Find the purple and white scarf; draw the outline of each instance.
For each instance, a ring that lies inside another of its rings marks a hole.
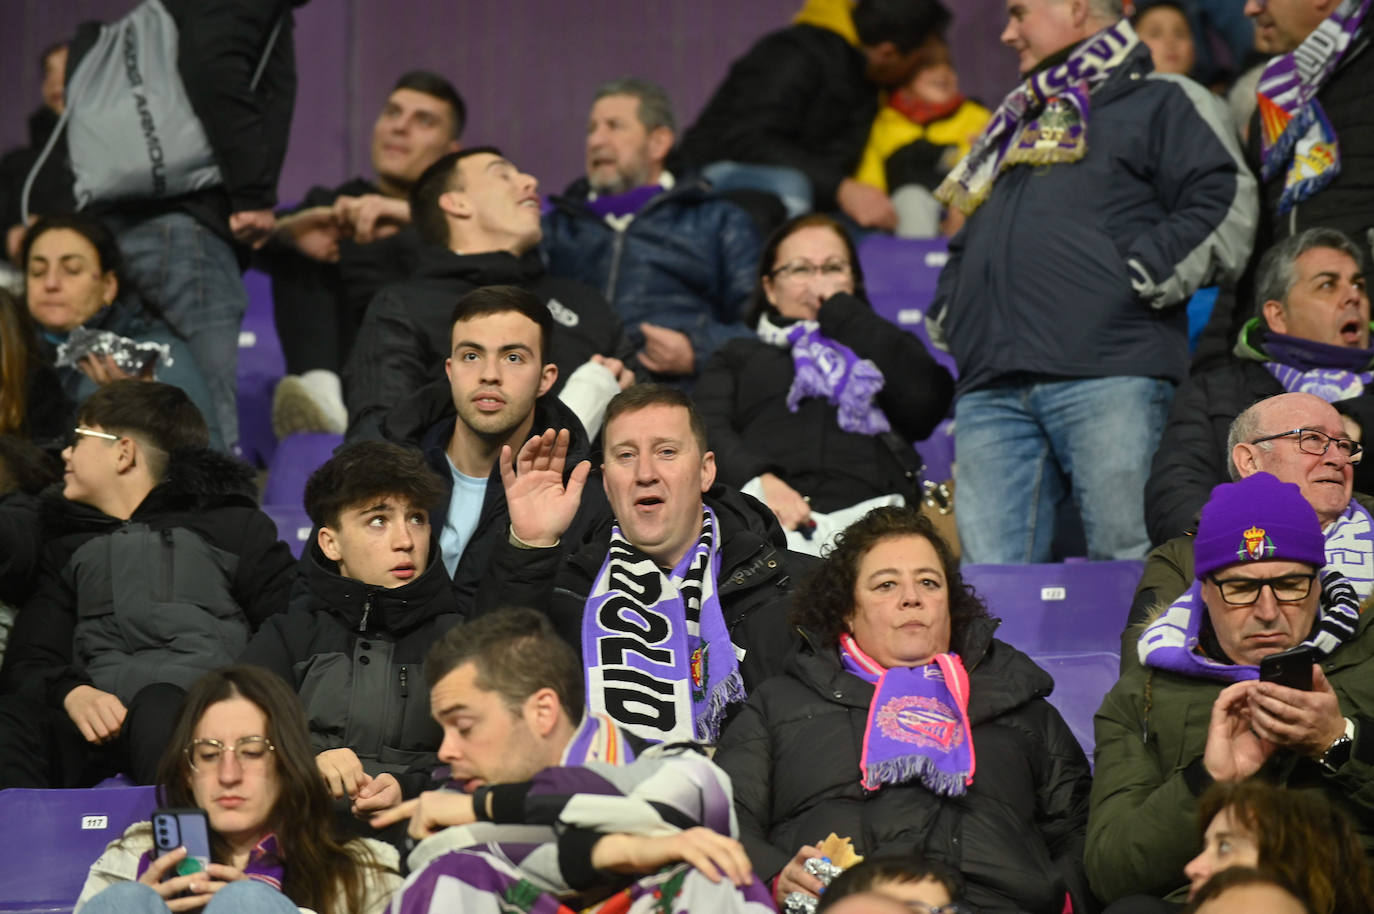
[[[1267,330],[1262,337],[1264,352],[1272,358],[1264,366],[1288,392],[1311,393],[1331,403],[1361,395],[1374,378],[1374,371],[1369,370],[1374,362],[1374,349],[1358,349],[1313,341]]]
[[[936,190],[935,198],[970,215],[987,198],[996,179],[1005,168],[1018,163],[1041,164],[1078,161],[1086,154],[1086,132],[1090,116],[1089,93],[1109,78],[1140,41],[1125,18],[1084,41],[1064,62],[1032,74],[1006,96],[968,153]]]
[[[771,345],[791,348],[794,366],[794,378],[785,403],[793,414],[799,410],[801,401],[808,397],[824,397],[837,408],[839,426],[843,431],[877,436],[892,430],[889,421],[873,400],[883,388],[885,380],[881,371],[871,360],[861,359],[850,347],[822,335],[817,321],[799,321],[784,327],[773,324],[766,313],[759,319],[757,334],[762,341]]]
[[[1142,665],[1187,676],[1233,682],[1258,679],[1259,666],[1222,662],[1208,657],[1200,650],[1200,635],[1203,618],[1208,612],[1201,596],[1202,581],[1198,580],[1163,615],[1144,630],[1137,644],[1138,656]],[[1359,598],[1353,586],[1337,571],[1327,571],[1322,577],[1322,590],[1317,621],[1310,638],[1302,643],[1313,647],[1319,658],[1324,658],[1354,637],[1359,621]]]
[[[592,713],[604,713],[634,734],[656,741],[716,741],[725,708],[746,698],[738,660],[722,615],[717,589],[720,566],[717,518],[710,507],[704,507],[702,535],[669,575],[625,538],[618,523],[612,530],[607,557],[596,578],[585,607],[582,631],[583,656],[587,672],[587,701]]]
[[[590,762],[597,762],[615,766],[628,764],[634,760],[636,755],[622,727],[618,726],[608,715],[586,713],[561,757],[559,764],[563,766],[583,766]]]
[[[1345,0],[1295,49],[1268,62],[1256,87],[1261,130],[1261,180],[1267,182],[1286,170],[1284,187],[1277,210],[1282,214],[1327,186],[1341,171],[1338,140],[1316,96],[1339,65],[1371,5],[1372,0]]]
[[[513,914],[578,914],[577,910],[526,877],[512,860],[497,852],[472,849],[443,854],[410,877],[401,891],[393,897],[389,914]],[[582,914],[676,914],[680,912],[719,912],[723,914],[770,914],[776,910],[764,882],[756,877],[750,884],[737,889],[727,878],[714,883],[687,864],[678,864],[642,878],[591,907],[582,908]]]
[[[931,791],[944,796],[962,796],[973,782],[975,755],[967,713],[969,687],[967,674],[957,653],[940,653],[924,666],[885,668],[864,652],[847,632],[840,637],[840,658],[843,669],[875,686],[866,726],[861,764],[861,781],[868,792],[917,779]]]

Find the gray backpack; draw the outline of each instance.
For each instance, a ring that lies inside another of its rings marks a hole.
[[[67,84],[65,111],[25,181],[20,205],[26,223],[31,184],[66,126],[77,210],[98,202],[168,198],[220,185],[223,179],[207,136],[190,103],[177,68],[178,28],[161,0],[145,0],[120,20],[101,27],[99,37],[73,70]],[[271,33],[250,85],[256,89],[281,28],[281,20]]]

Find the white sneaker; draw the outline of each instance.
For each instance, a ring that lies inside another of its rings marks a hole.
[[[313,432],[344,433],[347,426],[347,410],[342,399],[340,378],[335,373],[327,370],[312,370],[300,375],[286,375],[278,384],[273,395],[272,422],[275,435],[281,440],[294,433]]]

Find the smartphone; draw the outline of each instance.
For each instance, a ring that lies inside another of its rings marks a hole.
[[[152,815],[152,822],[156,852],[154,856],[159,856],[183,846],[187,849],[187,856],[177,864],[173,873],[169,873],[167,878],[177,875],[188,875],[206,871],[211,860],[208,820],[204,811],[198,808],[157,808]]]
[[[1262,658],[1260,664],[1260,679],[1290,688],[1306,691],[1312,690],[1312,667],[1316,660],[1316,653],[1314,647],[1307,645],[1300,645],[1288,650]]]

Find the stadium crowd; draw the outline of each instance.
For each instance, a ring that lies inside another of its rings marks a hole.
[[[308,0],[144,0],[116,25],[85,24],[42,54],[43,94],[27,146],[0,159],[0,212],[14,285],[0,294],[0,789],[90,788],[117,774],[157,789],[157,804],[89,865],[79,912],[370,912],[1107,912],[1374,912],[1374,530],[1374,475],[1363,461],[1363,429],[1374,427],[1374,351],[1366,276],[1374,232],[1374,0],[1009,0],[1000,37],[1022,77],[1000,100],[962,95],[941,0],[812,0],[733,63],[690,126],[659,84],[611,72],[589,99],[583,176],[554,196],[470,123],[462,93],[437,72],[399,74],[372,129],[371,174],[316,187],[290,208],[276,198],[296,89],[293,11]],[[1135,599],[1099,610],[1121,625],[1120,675],[1097,709],[1089,755],[1049,696],[1074,691],[997,630],[1005,613],[965,580],[960,563],[1015,565],[1066,559],[1143,561]],[[287,371],[271,398],[276,436],[333,435],[298,496],[312,528],[298,558],[260,504],[262,474],[242,458],[236,366],[247,266],[268,274]],[[948,249],[920,335],[875,312],[859,257],[865,242],[892,233]],[[955,479],[927,478],[920,450],[952,427]]]

